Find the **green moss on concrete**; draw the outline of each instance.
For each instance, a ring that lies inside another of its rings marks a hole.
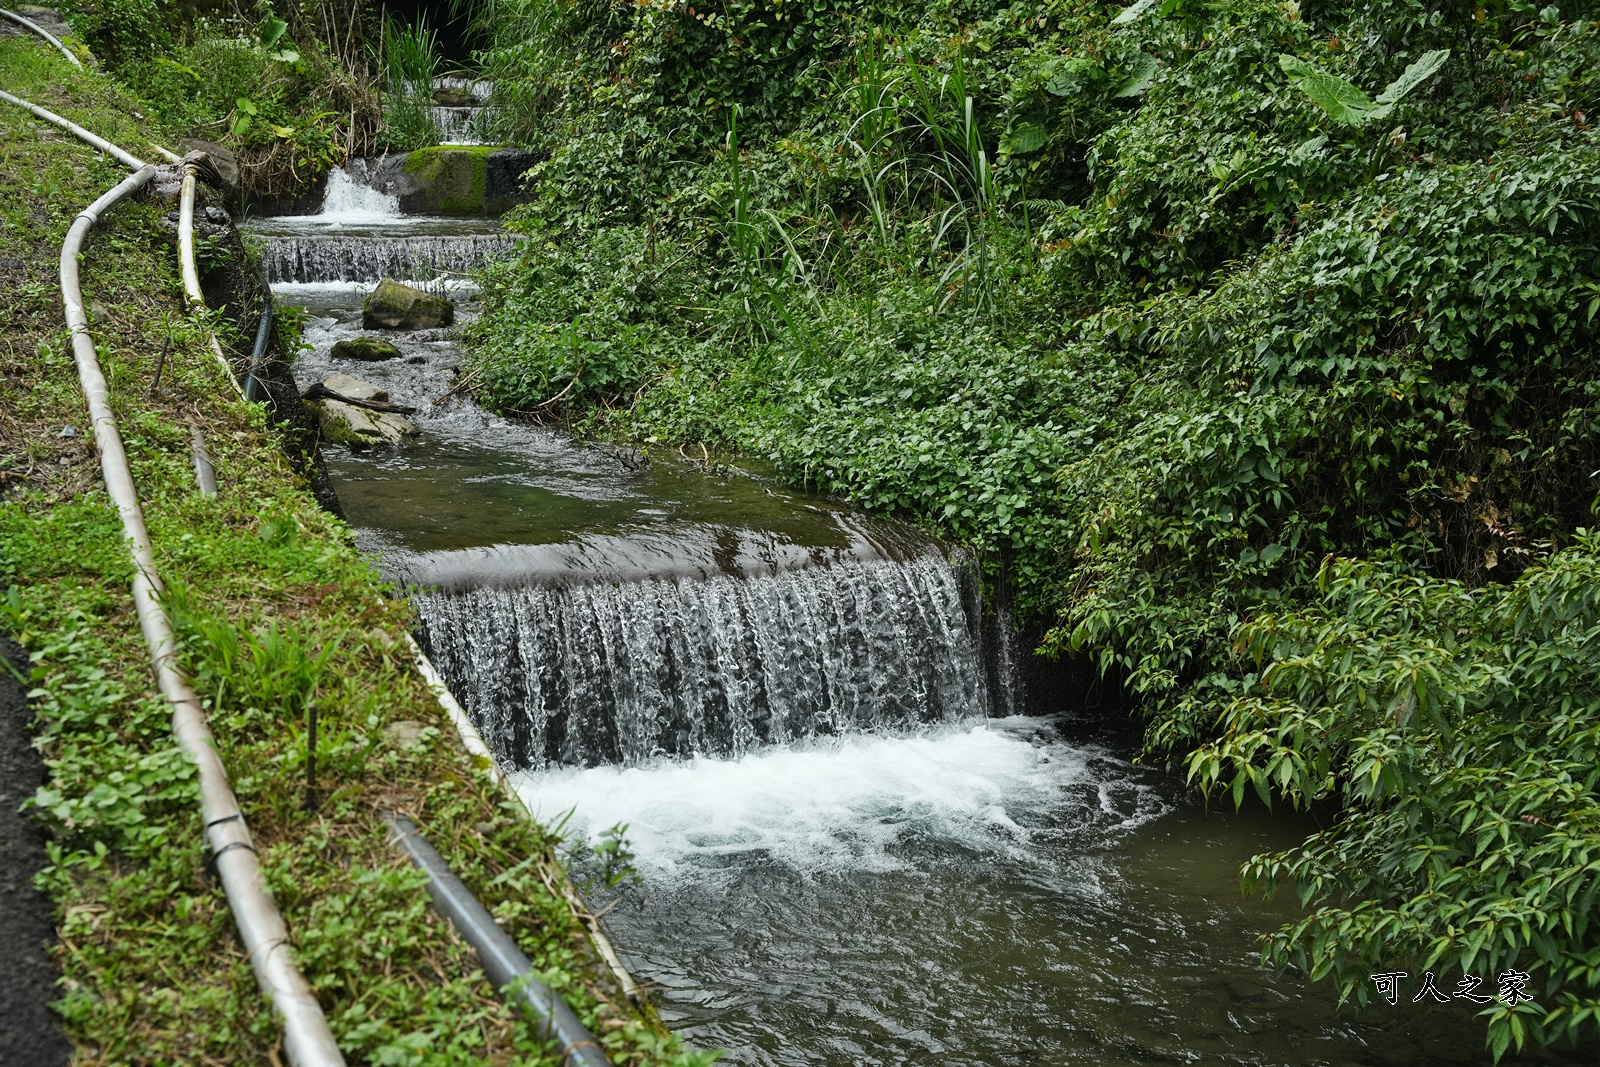
[[[417,150],[409,154],[403,165],[403,170],[414,177],[426,190],[437,211],[454,214],[485,214],[485,196],[488,155],[500,146],[437,146]]]

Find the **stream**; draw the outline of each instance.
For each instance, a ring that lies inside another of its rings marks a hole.
[[[458,328],[476,315],[469,272],[513,243],[491,220],[401,216],[389,199],[336,171],[320,215],[252,220],[273,291],[311,314],[295,375],[302,388],[339,371],[373,383],[416,412],[417,439],[401,448],[324,447],[327,470],[360,543],[388,577],[407,585],[419,616],[419,637],[534,811],[587,841],[623,823],[636,874],[615,891],[594,877],[591,898],[636,977],[653,986],[663,1017],[697,1047],[726,1049],[734,1064],[1107,1064],[1413,1065],[1486,1063],[1480,1027],[1461,1004],[1412,1003],[1413,981],[1398,1003],[1359,1014],[1336,1006],[1334,991],[1260,968],[1255,936],[1296,916],[1293,898],[1242,898],[1237,866],[1254,852],[1291,847],[1316,827],[1304,818],[1206,810],[1171,773],[1136,764],[1137,735],[1092,709],[1042,708],[1017,716],[1009,673],[984,651],[969,568],[917,531],[743,475],[720,478],[683,457],[602,448],[491,415],[457,393]],[[382,333],[403,356],[375,363],[333,359],[331,345],[360,334],[360,302],[383,275],[425,280],[459,300],[456,329]]]

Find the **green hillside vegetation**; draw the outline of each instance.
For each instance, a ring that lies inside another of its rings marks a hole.
[[[1128,9],[1053,2],[836,6],[810,0],[481,0],[482,58],[524,140],[554,153],[539,171],[543,196],[511,221],[532,240],[493,273],[469,371],[482,399],[504,411],[675,448],[685,443],[766,460],[786,478],[928,524],[1010,577],[1021,612],[1054,622],[1043,651],[1091,656],[1136,698],[1153,752],[1171,754],[1209,794],[1299,805],[1341,800],[1339,819],[1302,848],[1254,862],[1248,880],[1298,890],[1309,917],[1270,939],[1268,954],[1365,1001],[1380,970],[1487,976],[1513,968],[1531,973],[1534,1001],[1484,1008],[1491,1049],[1596,1034],[1600,997],[1600,777],[1598,539],[1585,532],[1597,492],[1600,158],[1590,116],[1600,116],[1600,24],[1577,4],[1140,0]]]
[[[93,52],[93,61],[139,99],[152,123],[180,130],[188,136],[226,145],[239,156],[241,185],[249,199],[262,200],[305,193],[329,167],[375,150],[381,113],[373,78],[374,58],[362,35],[368,28],[361,5],[285,5],[282,19],[269,3],[241,9],[197,8],[170,0],[63,0],[59,7],[79,41]]]
[[[166,205],[131,198],[106,212],[82,252],[83,293],[178,636],[180,663],[203,701],[273,894],[293,935],[295,953],[351,1066],[453,1067],[565,1063],[532,1021],[497,998],[472,950],[428,904],[423,878],[387,841],[385,812],[408,813],[601,1041],[612,1064],[703,1067],[715,1054],[690,1052],[648,1012],[631,1005],[596,954],[565,887],[569,841],[527,818],[462,746],[402,640],[411,614],[387,592],[344,523],[319,508],[262,407],[237,400],[208,348],[211,332],[249,353],[251,315],[191,312],[183,296]],[[60,245],[79,211],[127,176],[123,167],[12,105],[0,104],[0,311],[8,328],[0,368],[0,625],[25,651],[33,734],[50,776],[28,805],[49,835],[38,883],[56,904],[59,1016],[78,1065],[283,1064],[280,1022],[257,987],[205,843],[196,772],[172,733],[170,705],[158,694],[129,591],[133,571],[117,511],[106,494],[60,305]],[[40,40],[0,38],[0,85],[133,150],[174,141],[183,129],[143,119],[155,107],[99,73],[75,70]],[[215,498],[196,493],[190,433],[203,433],[220,485]]]

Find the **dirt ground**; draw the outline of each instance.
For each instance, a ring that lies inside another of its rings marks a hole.
[[[56,996],[57,971],[49,959],[48,948],[55,937],[50,900],[32,885],[33,875],[45,865],[45,837],[42,828],[21,810],[21,806],[45,780],[45,767],[32,745],[24,688],[14,674],[0,665],[0,947],[0,1060],[0,1064],[51,1066],[68,1063],[70,1048],[48,1006]],[[19,669],[26,670],[26,657],[10,639],[0,634],[0,658]]]

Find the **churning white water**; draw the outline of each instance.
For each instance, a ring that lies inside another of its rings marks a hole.
[[[895,871],[909,866],[897,850],[916,840],[1024,861],[1041,835],[1049,836],[1054,813],[1070,807],[1078,823],[1093,823],[1100,842],[1161,815],[1170,804],[1137,778],[1130,766],[1099,749],[1044,741],[1027,735],[1034,720],[1006,719],[939,729],[919,736],[860,735],[758,750],[736,759],[702,759],[519,774],[515,780],[519,795],[539,819],[553,824],[571,812],[566,828],[575,836],[593,843],[601,832],[622,822],[641,873],[652,888],[661,889],[758,862],[776,862],[804,875]]]
[[[324,223],[329,226],[344,224],[369,224],[399,221],[400,209],[398,198],[383,192],[356,178],[348,168],[338,167],[329,171],[324,199],[320,214]]]

